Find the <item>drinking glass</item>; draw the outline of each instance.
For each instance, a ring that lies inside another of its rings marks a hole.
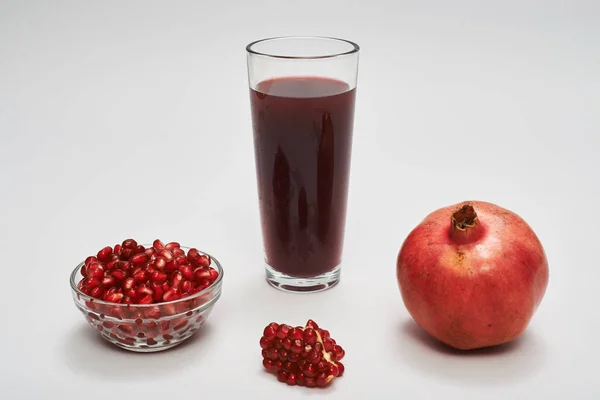
[[[267,281],[273,286],[282,290],[298,292],[312,292],[328,289],[340,281],[350,171],[359,52],[359,46],[348,40],[325,37],[276,37],[251,42],[246,48],[258,197]]]

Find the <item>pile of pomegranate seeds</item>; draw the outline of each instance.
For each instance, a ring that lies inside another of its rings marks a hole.
[[[146,248],[132,239],[126,239],[120,244],[104,247],[94,256],[87,257],[80,271],[84,277],[77,285],[80,290],[93,298],[113,303],[132,304],[145,304],[169,302],[195,294],[210,286],[218,278],[218,272],[211,267],[211,258],[199,253],[197,249],[192,248],[185,252],[176,241],[164,244],[157,238],[151,247]]]
[[[309,320],[305,327],[293,327],[284,324],[270,323],[265,329],[259,343],[262,349],[263,365],[266,370],[277,375],[278,380],[289,385],[296,385],[310,387],[326,387],[334,378],[342,376],[344,369],[343,364],[339,362],[345,355],[344,350],[330,336],[329,331],[319,328],[315,321]]]

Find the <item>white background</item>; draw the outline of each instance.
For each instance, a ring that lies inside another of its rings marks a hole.
[[[600,120],[600,3],[593,1],[498,1],[494,2],[360,1],[31,1],[0,1],[0,240],[1,268],[0,397],[7,399],[86,398],[224,398],[228,395],[262,398],[419,399],[600,399],[598,334],[600,328],[598,235]],[[271,288],[264,281],[244,48],[248,42],[271,35],[335,35],[359,42],[361,51],[347,236],[341,284],[329,291],[310,295],[289,295]],[[491,201],[518,213],[532,226],[544,244],[550,264],[550,280],[546,296],[523,338],[501,349],[459,356],[425,337],[405,312],[395,278],[395,257],[406,234],[433,209],[470,199]],[[68,274],[87,255],[130,236],[143,243],[158,238],[177,241],[215,254],[225,266],[224,292],[203,330],[187,343],[164,353],[141,355],[118,350],[95,334],[72,304]],[[347,349],[346,374],[325,391],[288,387],[262,371],[258,341],[264,326],[271,321],[302,324],[311,317],[321,324]]]

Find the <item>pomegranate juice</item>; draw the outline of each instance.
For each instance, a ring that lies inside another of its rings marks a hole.
[[[251,105],[253,125],[256,171],[264,246],[267,264],[276,271],[295,277],[313,277],[332,270],[341,263],[344,235],[351,154],[354,115],[355,89],[351,89],[346,83],[331,79],[312,77],[292,77],[267,80],[258,84],[256,90],[251,89]]]

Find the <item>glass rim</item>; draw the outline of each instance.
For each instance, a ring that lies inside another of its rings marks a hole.
[[[249,54],[273,58],[284,59],[303,60],[311,60],[332,58],[350,55],[359,52],[360,46],[356,43],[349,40],[336,37],[322,36],[275,36],[273,37],[269,37],[257,40],[250,43],[246,46],[246,50]],[[293,56],[257,51],[252,48],[259,43],[278,40],[282,40],[283,39],[320,39],[324,40],[342,42],[350,45],[352,48],[347,51],[315,56]]]

